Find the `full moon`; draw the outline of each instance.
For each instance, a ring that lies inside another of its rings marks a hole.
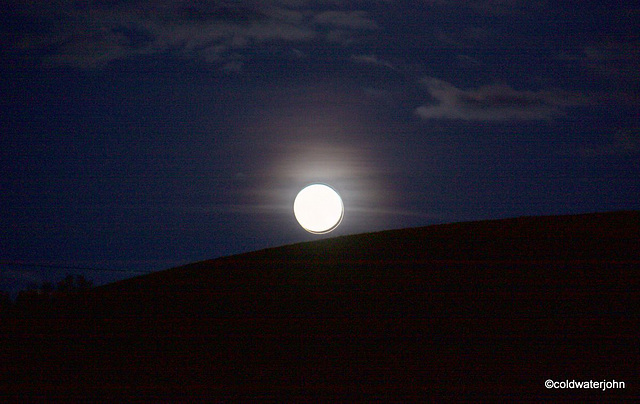
[[[344,214],[344,208],[342,200],[337,192],[332,188],[324,184],[315,183],[307,186],[300,191],[296,197],[294,203],[294,215],[301,226],[310,233],[319,234],[327,233],[335,229],[340,223]]]

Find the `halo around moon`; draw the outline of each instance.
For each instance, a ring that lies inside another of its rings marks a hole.
[[[334,189],[327,185],[319,183],[315,183],[307,186],[299,192],[294,201],[294,214],[299,224],[308,232],[315,234],[322,234],[327,233],[335,229],[340,223],[344,215],[344,206],[342,200],[339,195]]]

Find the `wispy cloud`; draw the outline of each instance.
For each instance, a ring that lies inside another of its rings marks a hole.
[[[528,0],[422,0],[428,5],[440,7],[459,8],[468,8],[480,14],[486,15],[507,16],[515,14],[521,14],[533,10],[544,8],[544,1]]]
[[[67,1],[54,3],[36,0],[19,5],[14,12],[16,18],[30,26],[41,25],[36,29],[21,28],[11,36],[13,47],[31,55],[46,55],[44,59],[54,63],[86,67],[98,67],[113,61],[139,55],[169,53],[221,62],[231,70],[238,69],[237,53],[268,42],[301,43],[315,39],[335,41],[339,32],[340,43],[351,40],[361,32],[377,28],[377,24],[366,12],[358,10],[339,10],[340,4],[311,7],[304,1],[267,0],[260,2],[251,0],[199,2],[187,2],[179,0],[159,0],[142,3],[136,1],[125,3],[110,2],[92,3]],[[230,65],[228,55],[237,55]]]
[[[640,96],[637,89],[640,84],[640,41],[621,41],[607,40],[607,41],[590,43],[559,55],[558,59],[569,63],[573,63],[582,70],[587,72],[598,80],[605,80],[607,91],[606,98],[612,98],[636,106],[640,100]]]
[[[578,48],[578,51],[567,52],[560,55],[558,59],[566,61],[573,61],[578,62],[584,68],[612,79],[622,79],[636,81],[640,81],[640,41],[634,41],[624,42],[606,41],[608,42],[592,43],[586,44]]]
[[[434,102],[420,106],[415,111],[418,116],[424,120],[435,119],[442,119],[476,121],[506,121],[547,120],[559,115],[564,114],[567,108],[587,103],[587,98],[579,94],[560,90],[521,91],[504,84],[496,84],[483,86],[475,89],[464,90],[456,87],[449,83],[429,76],[421,81]]]
[[[371,19],[367,12],[363,11],[326,11],[318,14],[314,17],[314,22],[325,25],[332,25],[340,28],[361,29],[376,29],[378,27],[375,21]]]
[[[392,63],[385,60],[380,59],[375,55],[352,55],[350,59],[354,62],[362,64],[367,64],[387,68],[393,70],[396,68]]]

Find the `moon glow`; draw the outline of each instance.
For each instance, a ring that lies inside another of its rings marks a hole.
[[[307,231],[311,233],[318,234],[328,233],[336,228],[342,220],[344,213],[344,206],[342,200],[337,192],[332,188],[324,184],[315,183],[307,186],[300,191],[296,197],[294,203],[294,214],[299,224]]]

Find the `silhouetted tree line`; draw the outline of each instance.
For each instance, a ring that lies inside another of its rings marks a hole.
[[[0,291],[0,315],[9,315],[16,314],[20,315],[27,314],[31,315],[44,314],[51,311],[54,302],[62,298],[84,292],[92,288],[93,284],[82,275],[68,275],[56,284],[46,281],[38,285],[34,283],[29,285],[26,289],[19,292],[14,302],[6,291]]]

